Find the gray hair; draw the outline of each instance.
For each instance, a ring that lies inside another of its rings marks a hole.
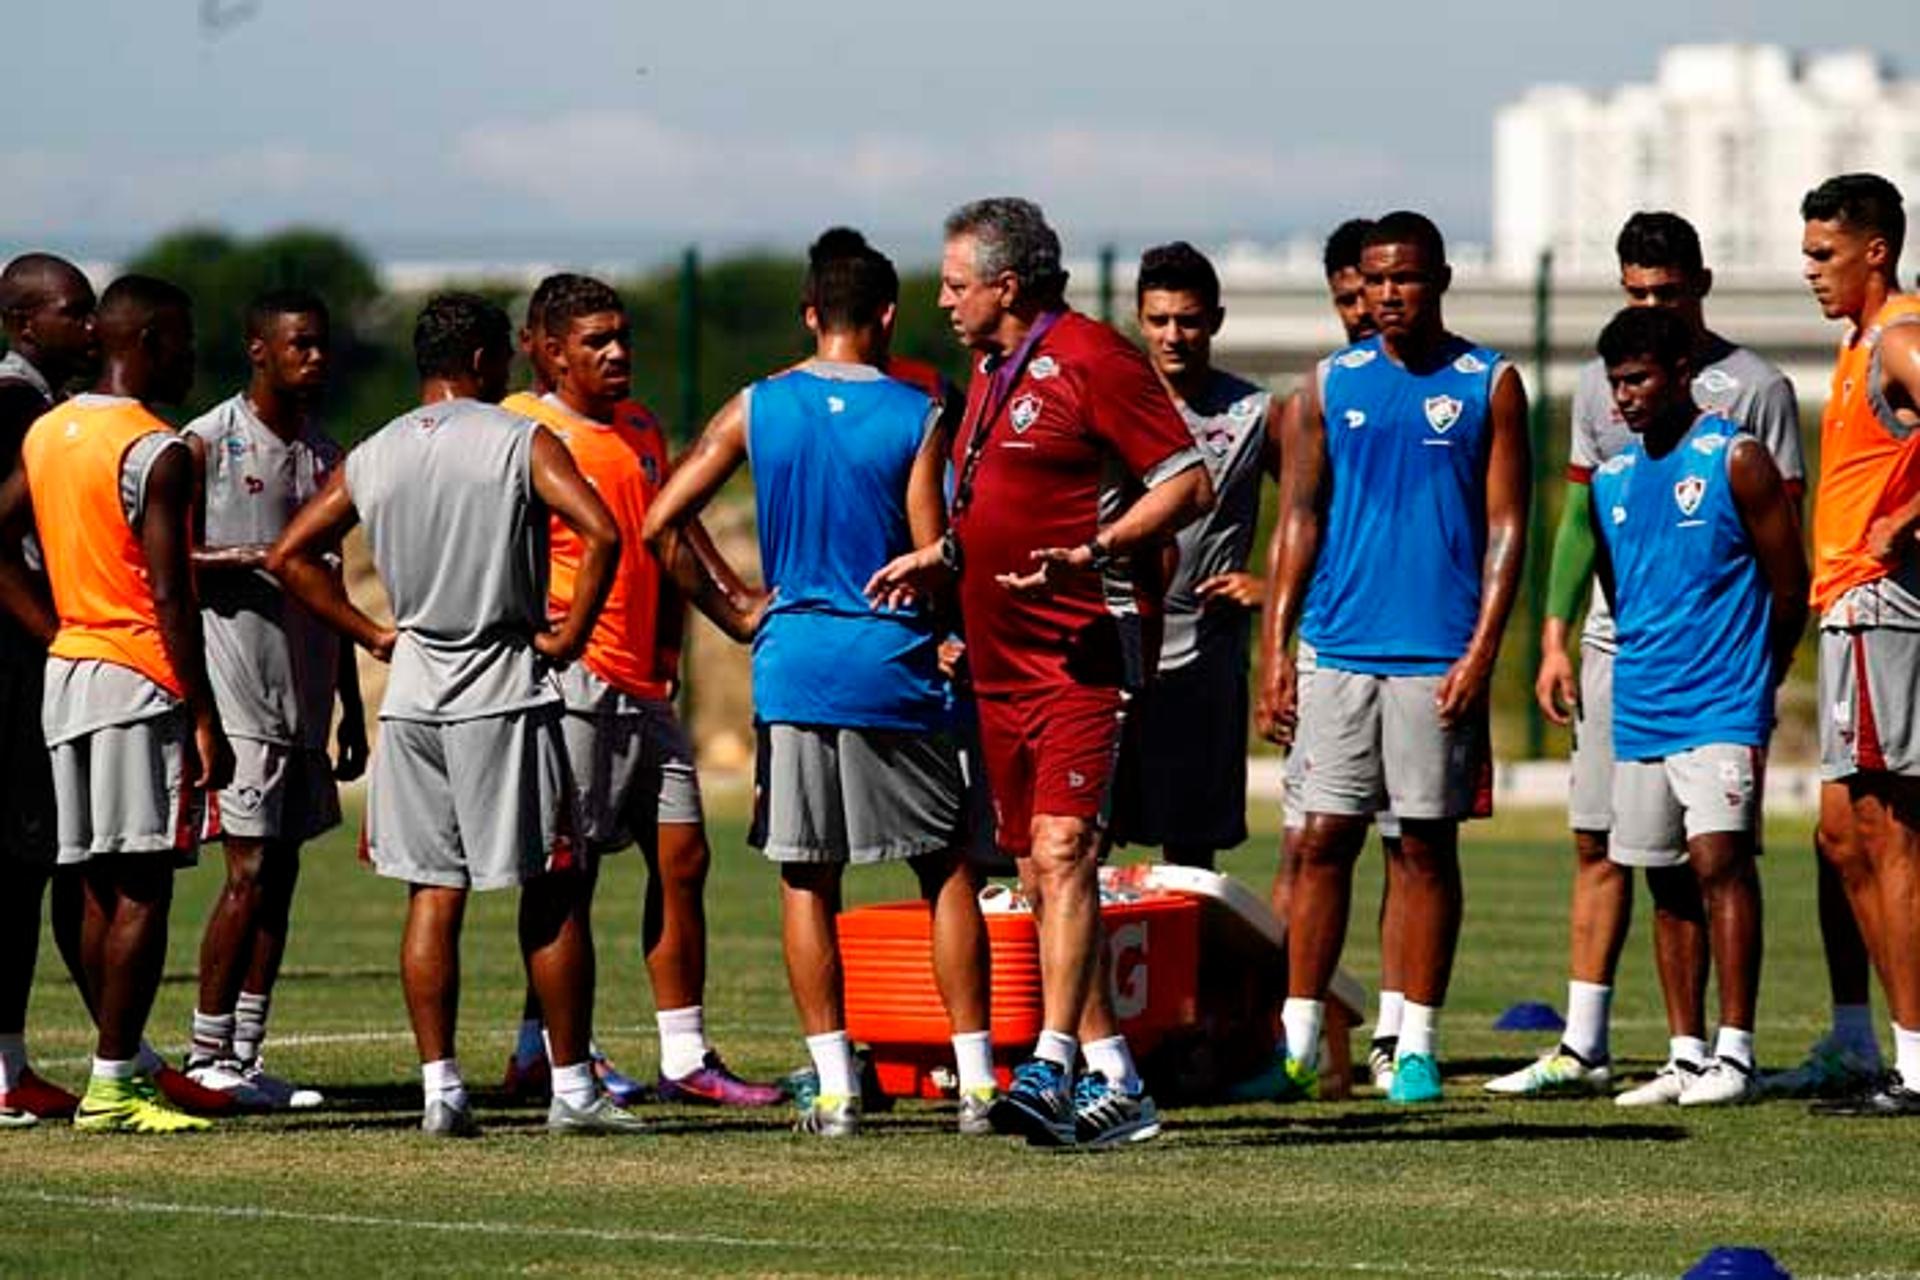
[[[1062,252],[1059,237],[1047,223],[1043,211],[1035,202],[1017,197],[994,197],[968,202],[952,212],[944,222],[945,235],[949,239],[970,233],[975,239],[975,268],[983,277],[1012,272],[1026,293],[1045,300],[1059,297],[1065,290],[1068,274],[1061,264]]]

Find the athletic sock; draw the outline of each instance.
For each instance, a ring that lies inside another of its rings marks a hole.
[[[959,1090],[963,1095],[979,1090],[988,1090],[996,1087],[996,1077],[993,1069],[991,1035],[989,1030],[955,1034],[951,1039],[957,1068]]]
[[[27,1069],[28,1063],[24,1032],[0,1034],[0,1092],[8,1092],[17,1087]]]
[[[1867,1004],[1837,1004],[1833,1006],[1831,1035],[1834,1041],[1859,1055],[1878,1062],[1880,1054],[1871,1019],[1871,1007]]]
[[[457,1109],[466,1109],[468,1102],[467,1092],[456,1058],[449,1058],[423,1063],[421,1067],[424,1099],[429,1106],[436,1101],[444,1102]]]
[[[525,1069],[546,1058],[547,1051],[544,1035],[544,1024],[539,1018],[521,1020],[513,1056],[514,1064],[521,1069]]]
[[[235,1057],[234,1035],[235,1014],[208,1014],[196,1009],[192,1015],[189,1061],[191,1066]]]
[[[92,1076],[96,1079],[120,1082],[131,1079],[136,1073],[136,1060],[108,1060],[96,1056],[92,1063]]]
[[[1073,1073],[1074,1064],[1078,1054],[1078,1043],[1075,1036],[1043,1029],[1038,1038],[1034,1051],[1034,1057],[1051,1062],[1061,1067],[1070,1077]]]
[[[1609,1038],[1610,1006],[1613,990],[1611,985],[1597,984],[1575,980],[1568,983],[1568,1014],[1562,1043],[1583,1061],[1591,1065],[1609,1061]]]
[[[1718,1060],[1730,1060],[1751,1071],[1754,1064],[1754,1031],[1722,1026],[1718,1031],[1713,1056]]]
[[[1397,1039],[1403,1019],[1404,992],[1382,990],[1379,994],[1375,1023],[1370,1038],[1376,1041]]]
[[[1676,1063],[1685,1063],[1696,1068],[1703,1067],[1710,1055],[1705,1039],[1688,1036],[1670,1036],[1670,1060]]]
[[[1428,1006],[1409,1000],[1405,1004],[1400,1034],[1397,1043],[1396,1062],[1417,1054],[1435,1056],[1437,1039],[1437,1022],[1440,1012],[1440,1007]]]
[[[704,1029],[703,1006],[696,1004],[675,1009],[657,1011],[656,1016],[660,1047],[660,1074],[666,1079],[680,1079],[698,1070],[703,1066],[710,1047]]]
[[[586,1108],[592,1104],[597,1094],[597,1085],[590,1059],[566,1066],[554,1066],[551,1075],[553,1096],[576,1110]]]
[[[1317,1067],[1325,1008],[1323,1001],[1289,996],[1282,1006],[1282,1021],[1288,1058],[1309,1069]]]
[[[1910,1030],[1893,1023],[1893,1034],[1896,1050],[1896,1066],[1904,1087],[1910,1090],[1920,1090],[1920,1030]]]
[[[860,1094],[851,1046],[844,1029],[806,1037],[806,1046],[817,1075],[820,1095],[842,1098],[857,1098]]]
[[[270,1006],[270,994],[243,991],[237,999],[234,1014],[233,1055],[243,1063],[249,1063],[258,1058],[265,1035]]]
[[[1142,1092],[1142,1083],[1125,1036],[1117,1034],[1104,1039],[1085,1043],[1081,1049],[1090,1070],[1099,1072],[1110,1082],[1120,1086],[1128,1095]]]

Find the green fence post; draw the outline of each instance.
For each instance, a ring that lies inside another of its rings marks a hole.
[[[1100,320],[1110,325],[1114,323],[1115,311],[1115,291],[1116,247],[1109,242],[1101,247],[1098,262],[1098,311]]]
[[[1532,494],[1529,517],[1528,596],[1528,668],[1526,674],[1529,685],[1542,660],[1541,634],[1550,561],[1544,493],[1548,475],[1548,439],[1551,418],[1548,373],[1551,355],[1552,249],[1543,250],[1538,261],[1534,302],[1534,382],[1530,403],[1530,432],[1533,463]],[[1546,722],[1536,700],[1527,698],[1527,758],[1538,759],[1544,755]]]
[[[701,427],[699,382],[700,312],[699,287],[700,261],[698,247],[689,245],[684,251],[680,271],[678,321],[679,431],[682,442],[692,440]]]

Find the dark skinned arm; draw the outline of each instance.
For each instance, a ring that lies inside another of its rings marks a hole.
[[[393,628],[381,626],[356,606],[348,596],[342,578],[324,558],[359,521],[346,485],[346,467],[336,467],[320,491],[297,512],[268,552],[264,568],[280,582],[284,591],[326,624],[382,661],[390,660],[397,634]],[[351,655],[342,655],[342,665],[351,666]]]
[[[50,644],[58,628],[58,618],[40,580],[28,569],[23,552],[23,539],[32,528],[34,519],[30,491],[24,466],[15,466],[0,484],[0,610],[11,616],[24,630],[42,645]]]
[[[1275,532],[1261,641],[1260,684],[1256,699],[1256,721],[1262,737],[1281,746],[1291,745],[1297,721],[1297,674],[1290,646],[1317,558],[1323,527],[1327,474],[1325,424],[1316,386],[1310,381],[1300,396],[1297,411],[1288,416],[1283,447],[1286,462],[1281,491],[1281,510]]]
[[[364,773],[369,754],[363,698],[354,653],[349,648],[338,655],[336,688],[341,714],[337,733],[336,780],[352,781]]]
[[[1530,446],[1527,429],[1527,399],[1518,375],[1511,367],[1503,373],[1491,399],[1486,494],[1487,548],[1483,562],[1480,610],[1466,653],[1450,668],[1435,694],[1442,721],[1457,720],[1483,703],[1503,634],[1516,599],[1525,553],[1531,479]]]
[[[611,588],[621,552],[621,536],[613,516],[579,470],[570,453],[545,427],[534,427],[530,467],[532,486],[539,499],[582,540],[583,553],[567,615],[556,625],[534,634],[534,647],[552,661],[564,665],[576,660],[584,649]]]
[[[215,791],[232,779],[233,755],[219,719],[205,665],[201,620],[190,559],[190,529],[193,506],[193,468],[190,454],[177,449],[163,449],[146,476],[144,508],[138,532],[147,565],[152,597],[162,641],[181,687],[193,725],[194,758],[188,765],[194,788]]]
[[[1786,675],[1808,617],[1809,569],[1799,527],[1796,506],[1769,452],[1757,441],[1742,435],[1732,445],[1728,463],[1731,490],[1771,596],[1770,647],[1776,684]]]
[[[766,605],[764,595],[757,599],[698,524],[698,514],[746,459],[746,414],[738,394],[716,413],[685,457],[677,463],[667,483],[649,505],[643,525],[643,536],[685,594],[726,634],[740,643],[751,639]]]

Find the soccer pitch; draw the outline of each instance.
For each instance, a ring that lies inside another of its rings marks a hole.
[[[213,1135],[168,1139],[83,1136],[58,1123],[0,1137],[0,1274],[754,1274],[758,1275],[1237,1274],[1313,1276],[1675,1277],[1714,1244],[1763,1245],[1798,1277],[1920,1275],[1920,1130],[1897,1121],[1812,1119],[1798,1102],[1707,1112],[1622,1112],[1606,1102],[1495,1103],[1478,1082],[1549,1046],[1541,1036],[1494,1033],[1496,1013],[1519,999],[1563,1000],[1570,848],[1558,815],[1518,814],[1467,829],[1467,922],[1441,1040],[1449,1097],[1437,1107],[1398,1110],[1368,1096],[1345,1104],[1174,1109],[1165,1138],[1133,1150],[1052,1154],[953,1134],[951,1108],[905,1103],[850,1142],[803,1140],[788,1133],[789,1114],[649,1107],[659,1132],[636,1139],[577,1140],[546,1135],[543,1110],[505,1107],[489,1093],[510,1046],[522,992],[510,894],[477,897],[468,918],[461,1048],[486,1136],[476,1143],[435,1142],[418,1135],[419,1088],[395,970],[404,891],[357,866],[346,828],[308,851],[287,972],[276,994],[268,1055],[275,1070],[328,1092],[325,1111],[222,1123]],[[804,1057],[780,964],[775,873],[744,847],[738,801],[715,804],[708,1022],[718,1046],[745,1075],[781,1075]],[[1825,1026],[1826,988],[1818,950],[1808,826],[1773,825],[1764,864],[1768,944],[1757,1045],[1763,1065],[1788,1065]],[[653,1071],[652,1005],[637,948],[640,860],[625,854],[608,862],[598,899],[601,1041],[636,1076]],[[1615,1061],[1630,1074],[1650,1073],[1664,1053],[1665,1033],[1649,955],[1649,906],[1642,890],[1615,1006]],[[199,928],[219,878],[216,854],[179,881],[167,975],[151,1031],[171,1054],[185,1041]],[[43,946],[30,1034],[43,1070],[69,1087],[81,1083],[90,1037],[49,940]],[[1363,862],[1347,967],[1373,982],[1379,858],[1371,849]],[[1275,859],[1271,822],[1223,867],[1264,892]],[[848,878],[854,902],[906,896],[909,876],[893,869]]]

